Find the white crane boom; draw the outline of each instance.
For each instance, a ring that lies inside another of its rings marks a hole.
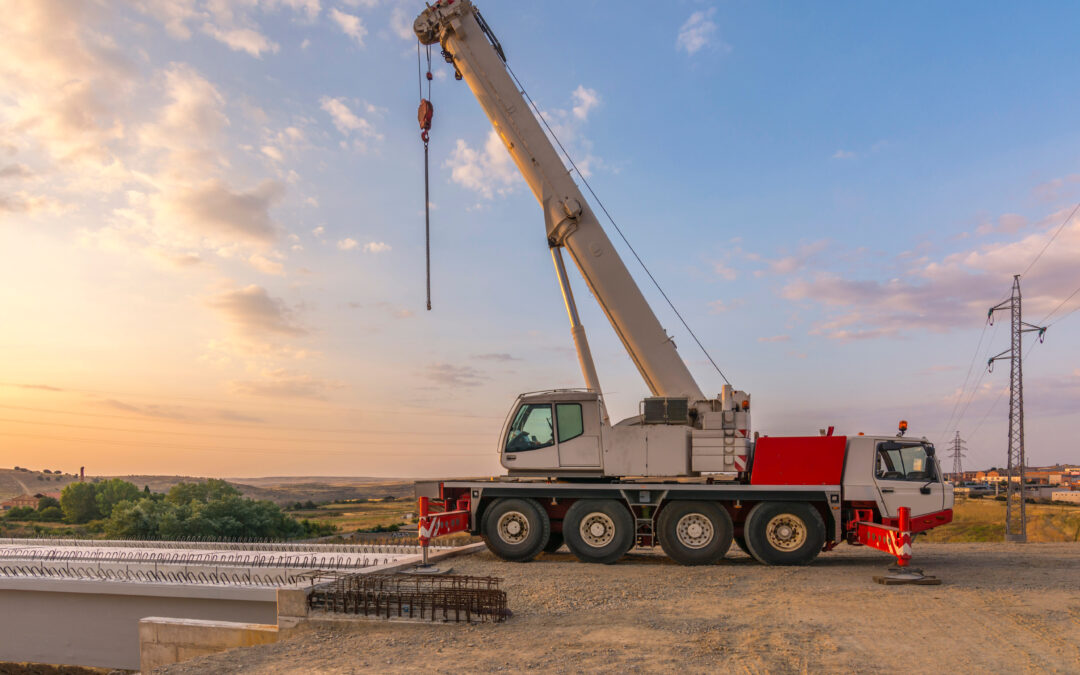
[[[439,44],[474,94],[543,209],[549,246],[566,248],[654,396],[688,398],[691,404],[706,398],[624,264],[506,68],[501,49],[470,0],[442,0],[426,8],[416,20],[413,28],[423,44]],[[575,342],[589,388],[599,388],[580,323],[574,326]],[[560,278],[573,325],[576,317],[568,285]]]

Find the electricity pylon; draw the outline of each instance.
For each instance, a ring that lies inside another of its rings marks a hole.
[[[965,442],[961,439],[958,429],[955,434],[951,458],[953,459],[952,474],[954,483],[962,479],[963,471],[962,462],[962,458],[967,456],[964,454],[965,446]]]
[[[992,370],[993,362],[1000,360],[1011,360],[1010,387],[1010,404],[1008,434],[1008,450],[1005,540],[1009,542],[1026,543],[1026,513],[1024,497],[1025,474],[1024,425],[1022,369],[1023,354],[1022,337],[1024,333],[1037,331],[1040,342],[1044,339],[1046,328],[1022,322],[1020,276],[1015,274],[1011,297],[989,309],[988,322],[992,324],[995,311],[1009,309],[1011,317],[1011,347],[988,360],[988,368]]]

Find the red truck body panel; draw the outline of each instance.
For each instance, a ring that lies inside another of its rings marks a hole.
[[[811,437],[761,437],[756,441],[751,472],[751,485],[841,485],[846,449],[846,436],[815,436]]]

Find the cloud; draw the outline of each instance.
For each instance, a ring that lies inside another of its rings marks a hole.
[[[64,210],[63,205],[51,198],[39,195],[30,195],[25,192],[19,192],[14,194],[6,195],[0,194],[0,214],[6,213],[15,214],[24,214],[28,215],[43,212],[58,213]]]
[[[345,251],[358,249],[359,243],[356,239],[349,238],[337,241],[337,249]]]
[[[392,248],[390,245],[383,242],[371,242],[364,244],[363,249],[364,253],[378,253],[389,252]]]
[[[852,159],[856,157],[856,153],[855,152],[842,149],[838,149],[831,157],[834,159],[838,159],[842,160],[847,159]]]
[[[390,21],[391,31],[400,38],[411,42],[416,40],[416,35],[413,29],[413,18],[406,11],[404,6],[400,3],[396,3],[392,11],[390,17]]]
[[[234,51],[243,51],[256,58],[261,58],[264,52],[276,53],[279,49],[279,45],[252,28],[242,28],[222,29],[210,23],[206,23],[202,26],[202,31],[216,40],[224,44]]]
[[[679,30],[676,41],[676,48],[684,51],[690,56],[707,46],[715,44],[726,51],[730,51],[730,46],[716,40],[717,27],[712,18],[715,14],[715,8],[693,12]]]
[[[368,32],[360,17],[343,12],[333,7],[329,13],[331,18],[347,36],[351,37],[359,46],[364,47],[364,39]]]
[[[737,277],[737,271],[722,262],[715,262],[713,265],[714,272],[722,278],[728,281],[734,281]]]
[[[1080,174],[1070,174],[1063,177],[1057,178],[1040,184],[1034,187],[1032,191],[1034,196],[1041,201],[1048,202],[1057,200],[1074,193],[1076,185],[1080,184]]]
[[[26,164],[15,163],[0,167],[0,179],[27,179],[35,175]]]
[[[817,307],[824,316],[813,324],[811,333],[839,340],[871,339],[925,330],[944,332],[960,327],[968,327],[986,314],[988,308],[1008,296],[1012,277],[1037,255],[1072,208],[1052,213],[1040,222],[1039,229],[1015,241],[989,244],[947,255],[940,260],[919,259],[911,262],[901,274],[888,279],[854,279],[823,270],[793,280],[783,287],[781,295],[789,300]],[[1024,281],[1024,305],[1029,321],[1035,322],[1058,305],[1076,286],[1076,260],[1080,259],[1080,219],[1073,219],[1032,269],[1030,278]]]
[[[294,311],[288,307],[283,300],[270,296],[265,289],[257,285],[250,285],[244,288],[226,291],[209,300],[208,305],[217,310],[229,321],[240,334],[250,336],[265,336],[266,333],[295,336],[305,335],[307,331],[296,320]]]
[[[343,98],[333,98],[324,96],[320,100],[321,109],[329,114],[335,126],[342,135],[349,136],[355,131],[362,137],[367,138],[382,139],[381,134],[377,133],[373,125],[365,119],[358,116],[351,110]]]
[[[512,356],[508,353],[488,353],[484,354],[475,355],[471,358],[479,360],[503,362],[518,361],[522,360],[521,358]]]
[[[15,384],[14,386],[24,389],[37,390],[53,392],[64,392],[66,389],[55,387],[55,386],[39,384]]]
[[[470,366],[460,366],[444,363],[437,363],[429,366],[425,376],[439,384],[454,387],[469,387],[478,386],[487,379],[480,371]]]
[[[318,400],[325,400],[330,391],[345,387],[341,383],[283,369],[264,370],[260,379],[234,381],[230,383],[231,389],[236,393],[255,396],[278,398],[298,398]]]
[[[455,148],[443,166],[451,169],[451,179],[456,183],[479,193],[487,199],[491,199],[497,194],[502,195],[507,194],[524,182],[497,132],[493,129],[489,131],[483,150],[472,149],[464,139],[457,139]]]
[[[284,184],[269,179],[249,191],[236,191],[217,179],[212,179],[196,185],[179,187],[152,198],[156,217],[218,240],[270,243],[278,237],[280,229],[270,216],[269,210],[280,201],[284,193]]]
[[[99,402],[103,406],[136,414],[143,416],[164,419],[172,419],[176,420],[187,419],[187,415],[175,408],[171,407],[155,405],[137,405],[131,404],[114,399],[106,399]]]
[[[736,308],[743,304],[742,300],[737,299],[730,302],[726,302],[722,300],[715,300],[708,303],[710,314],[719,314]]]
[[[788,275],[803,270],[817,254],[828,248],[830,242],[826,240],[817,240],[817,241],[801,244],[796,250],[794,254],[781,256],[775,259],[769,259],[754,255],[751,259],[766,263],[768,272],[777,275]],[[761,276],[766,272],[759,269],[756,275]]]
[[[82,162],[104,164],[112,161],[113,144],[124,137],[124,125],[116,119],[116,108],[125,101],[135,82],[136,68],[108,36],[84,28],[107,17],[107,9],[97,3],[34,0],[5,5],[0,41],[0,91],[5,92],[0,108],[0,127],[16,131],[20,149],[38,149],[61,163]]]
[[[1028,226],[1028,221],[1024,216],[1013,213],[1007,213],[1001,215],[996,223],[989,221],[981,223],[976,229],[976,234],[981,235],[985,235],[996,232],[1001,232],[1009,234],[1013,234]]]
[[[578,85],[572,94],[574,105],[572,109],[574,116],[583,121],[587,120],[589,112],[600,104],[600,98],[595,89],[586,88],[582,85]]]
[[[757,342],[761,343],[765,343],[786,342],[790,340],[790,335],[782,334],[784,335],[778,335],[766,337],[758,337]]]
[[[153,121],[139,128],[138,137],[145,152],[163,151],[167,153],[161,178],[173,180],[194,178],[220,167],[222,162],[218,147],[222,133],[230,123],[224,112],[225,100],[217,88],[190,66],[183,64],[173,64],[163,72],[164,96],[168,103],[158,111]]]

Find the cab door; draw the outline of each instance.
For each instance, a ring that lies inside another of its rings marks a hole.
[[[902,506],[908,506],[913,517],[941,511],[945,508],[945,490],[940,477],[940,472],[931,446],[923,441],[898,441],[877,442],[875,478],[885,516],[894,518],[898,516],[898,509]]]
[[[555,402],[556,424],[558,446],[559,466],[565,468],[599,468],[601,459],[599,428],[599,413],[597,401],[587,401],[585,402]]]
[[[516,412],[508,429],[501,458],[502,465],[508,469],[550,470],[559,468],[559,457],[555,440],[553,404],[546,403],[523,403]]]

